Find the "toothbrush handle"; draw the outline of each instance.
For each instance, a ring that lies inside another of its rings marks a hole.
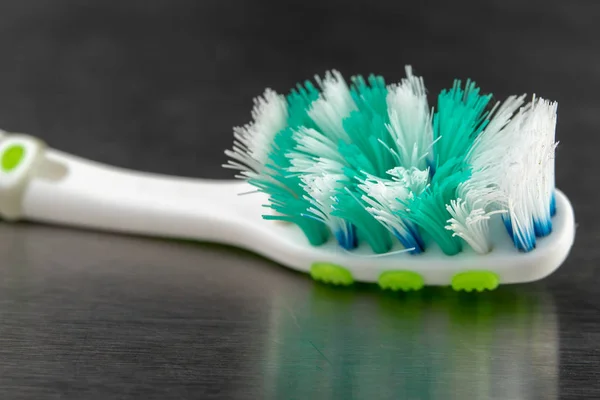
[[[249,184],[236,181],[215,181],[166,176],[132,171],[101,164],[48,148],[40,140],[24,135],[11,135],[5,136],[0,134],[0,213],[5,219],[14,220],[24,219],[39,222],[151,236],[181,238],[236,244],[241,240],[242,231],[253,223],[251,215],[256,215],[256,208],[263,199],[259,196],[251,201],[238,194],[249,191]],[[247,208],[255,208],[250,214]]]
[[[24,219],[43,222],[119,232],[164,237],[187,238],[201,240],[231,241],[229,225],[235,222],[241,204],[239,193],[245,190],[245,184],[234,181],[214,181],[163,176],[120,169],[93,162],[53,150],[46,150],[46,161],[53,165],[64,166],[64,176],[37,177],[31,180],[23,198],[22,215]]]

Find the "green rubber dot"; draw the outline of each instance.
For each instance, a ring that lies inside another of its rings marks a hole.
[[[326,283],[345,286],[350,285],[354,282],[352,275],[348,270],[340,266],[334,264],[321,262],[312,264],[310,271],[310,274],[313,279]]]
[[[416,291],[422,289],[424,285],[424,280],[421,275],[411,271],[386,271],[379,276],[378,283],[382,289],[389,289],[395,291],[409,291],[414,290]]]
[[[479,292],[486,290],[493,290],[497,288],[499,284],[499,278],[495,273],[488,271],[466,271],[468,272],[457,273],[452,279],[452,287],[455,291],[459,291],[463,290],[469,292],[475,290]]]
[[[9,172],[15,168],[21,162],[24,157],[25,153],[25,148],[21,145],[12,145],[7,148],[2,155],[0,163],[2,170],[6,172]]]

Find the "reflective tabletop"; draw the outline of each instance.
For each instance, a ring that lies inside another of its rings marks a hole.
[[[507,286],[485,294],[458,293],[446,288],[431,288],[411,293],[383,292],[368,284],[343,289],[323,285],[254,255],[224,246],[147,239],[22,224],[14,226],[0,225],[0,249],[3,259],[0,271],[0,393],[17,389],[19,393],[89,395],[125,394],[142,398],[166,398],[202,393],[205,398],[249,398],[300,399],[312,398],[489,399],[562,398],[560,393],[589,393],[597,389],[598,300],[560,274],[541,283]],[[572,262],[564,270],[576,268]]]

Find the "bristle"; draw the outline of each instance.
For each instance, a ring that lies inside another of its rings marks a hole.
[[[287,104],[284,97],[269,89],[267,89],[262,97],[257,97],[254,101],[254,107],[251,114],[254,121],[242,127],[234,128],[234,143],[233,150],[226,150],[225,154],[231,158],[226,166],[239,170],[244,177],[250,177],[260,173],[266,164],[268,155],[271,150],[273,141],[276,134],[287,126]]]
[[[364,173],[379,176],[380,170],[372,163],[370,158],[361,151],[360,147],[354,144],[348,144],[341,142],[338,148],[340,153],[346,161],[347,165],[344,172],[348,175],[350,179],[354,179],[355,177]]]
[[[359,110],[372,116],[377,115],[383,117],[387,114],[387,109],[386,98],[388,92],[384,78],[380,76],[370,75],[367,81],[361,76],[356,76],[351,78],[352,83],[351,92],[352,97]]]
[[[393,154],[388,149],[392,142],[392,140],[386,128],[385,118],[380,115],[360,111],[356,111],[343,121],[343,126],[349,137],[351,144],[345,143],[340,143],[340,152],[345,156],[355,156],[359,154],[364,159],[359,162],[365,168],[365,172],[381,177],[385,176],[386,171],[396,165]],[[354,146],[353,150],[347,147]]]
[[[514,244],[519,250],[526,252],[533,250],[536,246],[536,241],[535,230],[531,213],[531,193],[528,188],[529,182],[518,180],[510,183],[506,186],[508,203],[508,217],[503,217],[509,219],[504,223],[510,225],[508,232],[512,235]],[[513,174],[526,174],[525,168],[521,165],[513,169]]]
[[[429,106],[423,78],[413,75],[412,67],[406,66],[406,77],[396,84],[387,85],[382,76],[352,77],[350,87],[338,71],[328,71],[323,78],[316,77],[316,85],[308,81],[297,85],[286,98],[269,89],[255,101],[251,123],[234,129],[233,149],[225,151],[229,159],[226,167],[239,170],[238,176],[268,195],[268,207],[274,210],[263,218],[289,221],[300,227],[312,245],[318,246],[334,236],[342,248],[350,250],[366,241],[374,253],[391,252],[393,236],[413,255],[425,251],[433,239],[446,255],[458,254],[466,244],[479,254],[489,253],[495,245],[488,226],[491,218],[501,218],[516,247],[524,252],[536,248],[536,238],[550,234],[556,209],[554,170],[556,103],[534,97],[524,106],[525,96],[512,96],[490,108],[491,94],[483,95],[475,83],[469,80],[463,85],[459,80],[438,95],[435,113]]]
[[[303,85],[298,84],[294,90],[293,88],[287,97],[288,107],[288,124],[290,128],[304,127],[309,128],[316,128],[316,126],[308,114],[308,112],[313,102],[319,98],[320,93],[314,85],[310,81],[306,81]]]
[[[536,201],[535,207],[533,211],[533,217],[536,236],[541,237],[546,236],[552,232],[552,222],[551,218],[553,214],[552,205],[555,185],[554,166],[555,149],[557,145],[555,141],[556,116],[557,112],[557,103],[548,101],[541,98],[533,99],[533,105],[525,134],[530,130],[533,141],[532,152],[536,157],[532,160],[533,164],[537,170],[534,177],[530,182],[532,185],[531,190],[534,192],[532,196]]]
[[[362,193],[362,199],[367,205],[366,210],[396,237],[404,247],[408,249],[413,248],[410,252],[417,255],[425,250],[425,246],[417,227],[410,221],[402,218],[398,213],[406,209],[405,203],[413,194],[406,182],[398,180],[386,180],[372,176],[368,176],[361,181],[358,187]]]
[[[415,167],[407,168],[399,166],[387,171],[387,175],[391,176],[392,180],[401,183],[415,195],[420,195],[425,190],[429,183],[429,175],[430,177],[429,168],[421,170]]]
[[[338,205],[332,214],[349,222],[357,228],[358,237],[368,243],[374,253],[379,254],[389,252],[392,246],[390,235],[383,225],[378,221],[365,209],[366,204],[361,201],[354,185],[349,185],[338,191],[335,196],[338,201]]]
[[[446,222],[452,218],[452,216],[446,207],[456,196],[457,188],[459,184],[468,178],[468,172],[464,171],[459,171],[450,174],[442,181],[434,181],[418,196],[410,198],[406,201],[406,209],[400,212],[400,215],[417,225],[431,237],[446,255],[455,255],[462,251],[462,242],[452,233],[446,229]]]
[[[355,227],[347,221],[332,214],[337,207],[338,201],[336,197],[336,193],[343,189],[346,183],[346,176],[339,174],[323,173],[325,174],[306,174],[301,176],[302,184],[307,193],[306,199],[313,205],[306,210],[308,216],[324,222],[331,230],[341,247],[348,250],[355,248],[358,244]]]
[[[510,96],[500,105],[497,103],[491,113],[492,117],[485,129],[475,138],[472,146],[469,150],[466,156],[468,163],[472,165],[476,169],[490,164],[490,157],[497,163],[504,154],[500,149],[507,145],[506,138],[503,134],[506,126],[511,120],[516,112],[524,103],[526,94],[519,96]]]
[[[269,202],[266,206],[270,208],[275,212],[262,215],[266,219],[287,221],[297,225],[303,232],[311,244],[315,246],[321,245],[328,240],[329,234],[326,225],[319,221],[304,217],[303,214],[310,204],[304,197],[306,193],[300,185],[300,179],[287,171],[290,165],[286,155],[296,144],[293,137],[293,131],[277,118],[272,118],[277,124],[269,124],[263,121],[269,121],[268,115],[278,115],[283,119],[284,113],[277,114],[277,110],[281,107],[282,98],[267,89],[264,99],[256,99],[253,114],[255,121],[244,128],[238,130],[244,140],[243,146],[239,144],[239,140],[235,140],[233,151],[226,151],[227,155],[231,157],[230,164],[242,171],[239,177],[247,180],[260,191],[269,195]],[[288,114],[288,124],[293,117],[298,121],[308,121],[308,117],[301,114],[307,111],[296,107],[294,111],[293,102],[305,103],[310,101],[310,96],[314,96],[313,92],[307,91],[303,95],[292,98],[289,104],[290,108],[284,112],[293,111],[295,116]],[[259,149],[264,150],[263,146],[267,137],[272,136],[272,141],[265,157],[264,151],[254,151]],[[280,130],[276,131],[279,126],[284,126]]]
[[[313,218],[307,218],[304,214],[311,204],[305,199],[306,193],[300,185],[300,181],[298,177],[291,177],[285,178],[280,175],[272,175],[280,179],[274,182],[270,179],[254,180],[250,182],[261,191],[269,194],[269,202],[268,207],[274,210],[275,214],[267,214],[263,215],[263,219],[285,221],[295,224],[302,230],[310,244],[314,246],[319,246],[326,242],[329,237],[329,231],[327,227],[323,222]]]
[[[480,135],[475,138],[472,146],[466,154],[466,161],[472,168],[476,172],[485,172],[479,178],[488,178],[489,180],[485,182],[481,182],[481,186],[485,186],[498,183],[498,178],[503,175],[503,171],[497,167],[502,164],[502,160],[505,158],[507,149],[514,144],[513,140],[518,139],[507,134],[506,126],[510,123],[515,113],[524,103],[525,95],[520,96],[511,96],[498,107],[498,104],[494,107],[495,111],[489,123]]]
[[[325,223],[343,248],[350,250],[357,246],[359,237],[365,240],[375,253],[383,253],[389,251],[391,244],[389,236],[383,227],[367,211],[354,192],[356,188],[348,176],[343,174],[346,168],[335,161],[322,158],[314,158],[310,159],[299,153],[290,153],[292,166],[289,172],[299,172],[302,185],[306,192],[305,199],[313,205],[307,209],[307,215]],[[312,159],[314,165],[309,165]]]
[[[457,236],[461,238],[476,252],[480,254],[485,254],[491,252],[492,246],[489,231],[489,222],[490,216],[499,212],[486,212],[485,208],[481,206],[477,200],[471,203],[459,198],[450,201],[450,205],[446,205],[446,209],[450,214],[452,218],[448,220],[447,229],[453,232],[453,236]]]
[[[553,199],[554,183],[554,155],[555,145],[554,140],[557,104],[535,98],[526,105],[501,129],[483,133],[470,157],[472,163],[479,166],[483,165],[496,173],[487,177],[488,181],[494,181],[505,198],[504,202],[509,214],[503,217],[516,246],[523,251],[532,251],[536,245],[536,236],[544,236],[550,233],[552,229],[551,217],[554,211]],[[512,103],[511,108],[516,108],[516,103]]]
[[[299,175],[304,174],[320,174],[325,173],[338,174],[344,169],[344,165],[337,161],[329,159],[323,157],[319,157],[298,152],[291,152],[287,154],[291,165],[288,169],[288,171]]]
[[[482,254],[488,253],[492,248],[489,227],[489,219],[493,214],[506,212],[506,195],[499,186],[499,180],[503,179],[506,172],[498,166],[505,155],[506,143],[501,142],[507,138],[501,136],[502,129],[507,125],[516,110],[523,104],[524,97],[510,96],[502,105],[496,104],[491,113],[492,117],[484,130],[474,141],[465,158],[466,163],[471,169],[470,178],[458,185],[457,192],[457,199],[446,206],[452,217],[445,228],[453,231],[455,235],[462,238],[476,252]]]
[[[308,111],[309,115],[318,127],[320,131],[333,140],[348,140],[348,136],[343,127],[343,120],[349,116],[351,112],[357,109],[356,105],[353,100],[349,89],[342,75],[337,71],[328,71],[324,79],[316,78],[322,90],[320,97],[312,103]]]
[[[433,142],[433,133],[430,110],[428,104],[423,78],[414,76],[411,68],[407,66],[406,71],[407,77],[398,84],[390,86],[388,95],[386,100],[389,118],[387,128],[393,139],[394,143],[393,149],[398,153],[400,164],[407,169],[413,167],[424,170],[432,160],[431,149]]]
[[[391,138],[386,128],[387,118],[387,112],[386,99],[388,91],[383,77],[371,75],[366,82],[362,76],[352,77],[351,95],[357,107],[343,122],[343,127],[346,132],[351,143],[356,149],[339,148],[341,152],[349,152],[355,155],[360,152],[365,159],[360,162],[363,167],[367,168],[366,172],[379,176],[383,176],[386,170],[394,165],[394,158],[380,142],[391,144]]]
[[[294,150],[296,152],[316,157],[339,161],[343,163],[345,161],[338,151],[338,145],[332,139],[313,129],[301,127],[293,132],[293,138],[296,144]]]
[[[452,89],[442,91],[438,97],[438,108],[433,117],[434,147],[434,172],[452,158],[465,157],[479,133],[486,127],[488,122],[487,118],[488,114],[485,110],[492,95],[480,95],[480,90],[473,81],[467,81],[463,90],[460,80],[456,80]]]

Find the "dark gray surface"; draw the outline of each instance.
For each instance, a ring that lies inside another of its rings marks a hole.
[[[267,86],[284,91],[298,81],[334,67],[347,74],[377,72],[393,81],[402,77],[404,63],[412,63],[432,92],[451,84],[453,77],[472,78],[501,99],[511,93],[534,92],[559,101],[557,184],[572,199],[580,225],[572,255],[558,272],[541,283],[508,287],[476,297],[439,289],[408,295],[391,295],[363,285],[349,290],[328,288],[245,252],[223,247],[153,240],[25,224],[0,224],[0,399],[128,399],[215,398],[258,399],[459,399],[600,398],[600,300],[597,294],[600,233],[596,173],[600,99],[599,4],[595,2],[515,1],[423,4],[386,1],[353,2],[329,1],[19,1],[0,3],[0,120],[2,128],[40,135],[54,147],[110,164],[163,173],[212,178],[230,178],[229,172],[221,169],[222,150],[231,144],[231,126],[248,122],[251,99]]]

